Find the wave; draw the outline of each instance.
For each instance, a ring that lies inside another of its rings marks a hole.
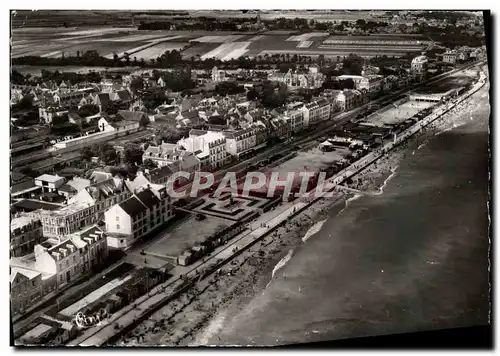
[[[208,325],[199,337],[198,337],[192,342],[190,346],[208,345],[213,337],[220,333],[224,326],[224,322],[226,318],[227,310],[221,311],[223,312],[218,313],[216,317],[212,319]]]
[[[303,242],[306,242],[310,237],[318,232],[327,220],[326,219],[321,221],[320,221],[313,225],[306,233],[302,239]]]
[[[352,202],[362,197],[362,194],[355,194],[355,195],[349,198],[345,201],[345,204],[344,208],[339,211],[337,215],[340,215],[350,204]]]
[[[271,280],[269,282],[266,286],[266,288],[269,286],[273,279],[277,271],[282,268],[289,262],[292,257],[293,253],[293,249],[290,249],[287,255],[280,260],[273,269],[271,276]]]
[[[396,171],[398,167],[399,166],[394,166],[396,167],[391,168],[391,173],[384,181],[382,185],[378,190],[378,192],[374,195],[382,195],[384,191],[385,188],[391,179],[396,175]]]

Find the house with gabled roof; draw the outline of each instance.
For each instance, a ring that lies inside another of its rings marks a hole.
[[[165,186],[151,185],[139,187],[134,191],[134,195],[122,202],[113,206],[105,212],[105,220],[109,246],[116,249],[125,249],[131,246],[143,237],[157,229],[173,217],[173,212],[171,199]]]
[[[111,106],[112,102],[109,93],[99,93],[94,97],[94,101],[93,104],[99,107],[99,112],[105,111]]]

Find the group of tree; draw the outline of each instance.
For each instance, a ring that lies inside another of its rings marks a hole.
[[[177,143],[181,139],[189,136],[189,129],[184,129],[184,130],[171,127],[171,126],[166,125],[159,128],[156,133],[156,144],[159,145],[163,143],[163,142],[168,143]]]
[[[274,109],[282,106],[286,103],[288,95],[287,85],[283,83],[277,83],[267,82],[262,85],[256,88],[254,93],[257,93],[257,97],[262,105],[266,108],[270,109]]]
[[[89,104],[84,104],[86,105],[82,105],[77,111],[78,115],[83,118],[90,116],[97,115],[95,114],[99,113],[99,108],[97,105]]]
[[[244,93],[245,91],[244,87],[236,82],[232,81],[225,81],[217,84],[215,88],[215,93],[222,96],[240,94],[240,93]]]
[[[20,100],[20,101],[15,104],[11,106],[11,111],[15,118],[15,114],[19,112],[25,112],[34,111],[35,107],[33,103],[33,96],[30,94],[25,94]]]
[[[330,78],[330,79],[325,80],[322,85],[322,89],[332,89],[336,90],[353,89],[355,88],[355,84],[353,80],[349,78],[350,79],[340,80],[334,80]]]
[[[364,59],[360,56],[353,54],[348,55],[343,61],[343,73],[349,75],[361,75],[362,69],[363,71]]]
[[[166,102],[168,102],[168,99],[165,93],[165,91],[159,88],[151,88],[153,89],[143,91],[140,95],[142,102],[144,106],[147,110],[152,110],[156,108]]]
[[[125,149],[122,156],[122,163],[124,163],[134,165],[138,165],[142,164],[142,160],[143,150],[137,147],[128,147],[130,148],[125,148]]]
[[[85,146],[81,151],[82,158],[87,161],[90,161],[92,157],[98,157],[104,164],[108,165],[115,164],[118,160],[118,155],[116,151],[110,144],[106,143],[102,143],[89,146]]]

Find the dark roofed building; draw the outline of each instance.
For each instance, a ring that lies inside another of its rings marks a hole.
[[[136,196],[147,208],[152,209],[158,204],[160,203],[160,200],[154,195],[150,189],[145,189],[136,194]]]
[[[128,199],[120,203],[119,205],[129,216],[134,217],[140,214],[141,213],[146,211],[146,206],[135,196],[133,196]]]
[[[174,172],[171,167],[167,166],[164,166],[150,171],[149,176],[149,181],[154,184],[165,184],[168,180],[168,179]]]
[[[143,117],[148,118],[148,117],[147,113],[140,111],[133,111],[122,110],[118,111],[117,116],[121,117],[123,120],[128,121],[132,121],[139,122]]]

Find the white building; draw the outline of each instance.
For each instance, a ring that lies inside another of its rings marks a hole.
[[[447,50],[443,55],[443,62],[453,64],[453,65],[456,63],[457,59],[458,56],[456,51],[454,50]]]
[[[427,69],[428,64],[428,60],[426,56],[422,55],[414,58],[411,63],[411,71],[416,74],[424,74]]]
[[[158,167],[169,166],[177,166],[188,172],[192,173],[200,169],[200,163],[193,153],[188,151],[179,145],[162,142],[162,144],[158,146],[154,146],[150,145],[144,152],[142,158],[143,163],[149,159],[156,163]]]
[[[202,158],[208,156],[208,168],[215,170],[223,166],[227,163],[226,139],[222,132],[195,130],[191,130],[188,138],[182,139],[177,143],[181,146],[184,147],[187,151],[195,153],[196,157]]]
[[[298,88],[302,88],[313,89],[321,87],[325,79],[324,75],[318,71],[316,67],[312,67],[309,72],[305,73],[297,73],[296,71],[292,72],[291,68],[287,73],[282,73],[278,72],[274,73],[269,76],[269,80],[281,82],[286,84],[289,88],[293,89]]]
[[[224,131],[223,134],[226,139],[226,152],[237,158],[242,154],[255,147],[256,145],[256,138],[255,131],[251,128],[247,128],[249,129],[245,129],[230,131]]]
[[[304,118],[303,120],[305,128],[321,121],[327,120],[330,118],[331,108],[331,103],[324,99],[318,99],[320,100],[313,101],[309,103],[304,105],[301,109]]]
[[[57,175],[44,174],[34,179],[36,180],[35,181],[35,185],[41,187],[43,192],[54,192],[65,183],[65,178]]]
[[[128,248],[142,237],[155,230],[173,217],[172,201],[170,197],[167,193],[166,187],[162,185],[152,185],[139,187],[130,198],[112,207],[105,212],[105,218],[106,228],[108,235],[108,245],[113,248],[119,249]]]
[[[291,128],[293,132],[298,132],[304,129],[306,126],[304,122],[304,111],[301,110],[302,107],[304,107],[304,103],[298,102],[296,103],[290,104],[285,112],[285,116],[291,123]]]
[[[220,82],[225,80],[226,78],[225,73],[226,75],[225,71],[219,70],[218,70],[217,66],[213,67],[211,74],[211,78],[213,82]]]

